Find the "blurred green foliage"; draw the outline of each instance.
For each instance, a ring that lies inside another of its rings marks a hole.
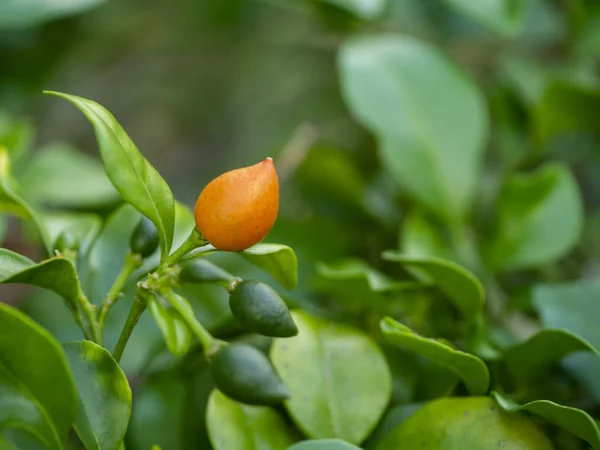
[[[256,162],[269,154],[275,158],[281,185],[281,214],[268,240],[293,247],[298,259],[298,288],[285,270],[275,278],[278,290],[290,306],[359,328],[378,338],[391,370],[392,403],[372,435],[382,407],[343,436],[371,449],[423,402],[453,393],[480,395],[494,388],[499,405],[506,411],[521,409],[540,417],[557,448],[577,449],[600,442],[592,417],[598,417],[600,397],[597,320],[600,297],[600,179],[600,5],[590,0],[387,0],[178,0],[171,2],[72,0],[68,2],[0,0],[0,143],[12,165],[0,164],[3,245],[38,260],[65,228],[75,229],[89,258],[79,266],[81,282],[94,302],[100,302],[118,273],[140,214],[123,201],[105,174],[90,127],[72,106],[40,94],[46,88],[92,98],[111,110],[145,156],[161,171],[177,198],[190,207],[207,181],[225,170]],[[240,407],[212,391],[209,369],[197,350],[178,357],[170,354],[152,317],[146,313],[135,330],[121,364],[137,394],[126,442],[128,449],[145,450],[156,444],[167,450],[208,448],[205,407],[239,420]],[[3,299],[15,304],[64,342],[82,337],[56,294],[36,290],[7,292]],[[226,293],[215,286],[184,284],[181,289],[200,321],[218,337],[239,339],[244,330],[229,312]],[[265,410],[250,410],[262,423],[257,439],[272,426],[285,431],[271,438],[287,444],[298,440],[299,430],[290,426],[290,416],[299,416],[304,431],[313,426],[307,405],[291,405],[284,416]],[[230,273],[273,283],[273,279],[253,265],[252,255],[213,254],[206,257]],[[113,348],[129,308],[125,301],[116,305],[107,322],[107,348]],[[182,242],[192,219],[184,205],[176,204],[174,248]],[[30,221],[14,227],[15,216],[44,223],[49,236],[38,236]],[[267,270],[292,264],[284,246]],[[213,442],[229,431],[217,428]],[[379,329],[382,316],[392,317]],[[308,336],[320,334],[315,324]]]

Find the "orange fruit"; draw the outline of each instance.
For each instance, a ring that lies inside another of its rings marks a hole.
[[[279,206],[279,189],[277,175],[272,158],[267,158],[260,163],[250,166],[229,171],[212,180],[203,190],[200,194],[195,207],[194,214],[197,227],[208,242],[218,249],[228,251],[242,251],[261,241],[270,231],[277,217]]]

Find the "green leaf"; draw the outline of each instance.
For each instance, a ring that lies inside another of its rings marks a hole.
[[[161,261],[165,260],[171,248],[173,239],[175,220],[175,209],[173,195],[168,185],[153,166],[144,158],[130,138],[110,112],[97,103],[83,98],[62,93],[45,91],[49,94],[64,98],[74,104],[87,117],[94,127],[100,149],[101,156],[108,176],[125,201],[129,203],[153,222],[159,232],[161,249]]]
[[[413,210],[405,219],[402,224],[399,246],[404,255],[414,257],[432,257],[432,256],[444,258],[448,256],[448,250],[443,240],[441,235],[427,219],[426,216],[419,211]]]
[[[594,113],[600,109],[600,90],[565,82],[554,82],[548,86],[539,102],[534,110],[536,133],[542,144],[555,137],[571,132],[584,131],[600,136],[600,118]]]
[[[13,162],[19,162],[24,155],[29,151],[34,137],[34,133],[33,128],[29,120],[25,119],[19,119],[11,117],[8,113],[0,110],[0,145],[7,149]]]
[[[107,0],[73,0],[57,2],[50,2],[43,0],[3,0],[2,7],[2,13],[0,16],[0,28],[13,29],[11,28],[31,27],[49,21],[68,16],[82,13],[97,6]]]
[[[100,161],[85,154],[66,144],[52,144],[40,150],[26,168],[19,178],[25,197],[39,203],[55,207],[74,208],[96,208],[120,201],[120,196],[109,180]]]
[[[368,36],[351,39],[342,48],[339,57],[339,66],[344,97],[353,115],[377,137],[383,164],[399,184],[405,188],[428,208],[450,221],[457,221],[465,217],[471,206],[479,176],[481,160],[488,125],[485,103],[481,94],[467,76],[436,48],[409,36]],[[441,92],[438,86],[445,86]]]
[[[387,0],[320,0],[322,1],[346,10],[350,12],[356,16],[365,20],[374,20],[381,16],[386,6]]]
[[[577,335],[566,330],[552,329],[545,329],[537,333],[527,340],[516,345],[506,351],[504,356],[506,363],[514,378],[522,383],[532,383],[547,374],[552,364],[556,363],[569,354],[582,351],[591,352],[600,359],[600,354],[596,348]]]
[[[86,449],[91,450],[119,450],[127,429],[131,412],[131,391],[126,376],[107,350],[89,341],[77,341],[63,344],[65,352],[75,379],[75,383],[79,397],[79,407],[75,423],[75,428]]]
[[[519,174],[511,177],[501,192],[498,201],[498,228],[491,244],[487,250],[490,264],[499,269],[519,269],[533,267],[553,262],[567,254],[579,240],[583,224],[583,210],[581,197],[576,182],[566,166],[556,163],[549,163],[530,174]]]
[[[207,424],[210,440],[215,450],[254,450],[258,448],[262,450],[284,450],[294,443],[294,439],[289,430],[287,425],[279,415],[271,408],[245,405],[236,402],[228,398],[217,390],[213,390],[209,398],[207,409]]]
[[[298,263],[296,255],[293,249],[288,246],[280,244],[260,243],[241,252],[236,252],[244,259],[268,273],[280,284],[285,288],[289,290],[296,288],[298,280]],[[188,260],[197,257],[204,256],[219,251],[211,245],[208,245],[191,252],[182,259],[182,261]]]
[[[600,314],[600,304],[597,300],[600,296],[600,283],[592,281],[544,285],[537,285],[533,291],[533,304],[539,315],[544,328],[561,329],[566,330],[578,336],[596,349],[600,348],[600,334],[596,319]],[[597,355],[586,352],[582,352],[565,357],[561,364],[569,371],[573,373],[598,402],[600,400],[600,386],[598,382],[600,375],[600,362]]]
[[[553,445],[534,422],[523,414],[511,415],[499,409],[490,397],[455,397],[438,399],[428,403],[409,417],[391,432],[377,448],[377,450],[394,450],[435,449],[456,450],[505,448],[509,450],[553,450]]]
[[[41,219],[38,215],[19,194],[15,189],[10,167],[10,159],[8,151],[4,148],[0,146],[0,212],[9,213],[24,218],[30,219],[36,226],[45,247],[47,251],[48,255],[52,255],[51,241],[48,236],[47,232]]]
[[[131,449],[140,450],[148,450],[155,443],[165,450],[184,450],[186,441],[183,426],[185,410],[185,405],[190,402],[188,388],[180,374],[171,372],[160,372],[151,375],[145,380],[141,388],[135,395],[131,420],[127,436],[127,440],[134,443]],[[198,418],[194,417],[196,427],[200,426]],[[130,450],[130,446],[126,448]]]
[[[300,442],[288,448],[288,450],[360,450],[359,448],[342,440],[336,439],[322,439],[320,440],[311,440]]]
[[[79,254],[86,254],[93,242],[100,232],[102,225],[102,221],[98,215],[85,213],[52,212],[54,213],[47,213],[42,215],[42,220],[47,231],[50,241],[54,243],[60,234],[64,232],[72,233],[76,241],[80,243]]]
[[[594,419],[585,412],[579,409],[568,407],[546,400],[539,400],[520,405],[507,398],[502,396],[498,392],[493,392],[492,396],[503,410],[512,413],[521,411],[530,413],[581,438],[590,444],[595,448],[600,448],[600,431]]]
[[[54,292],[62,297],[74,307],[76,308],[76,301],[81,292],[81,289],[76,271],[72,263],[68,260],[62,257],[55,257],[41,262],[37,264],[23,256],[6,249],[0,249],[0,283],[4,284],[15,283],[27,284],[47,289]]]
[[[472,321],[482,312],[485,301],[485,295],[483,287],[478,279],[469,271],[450,261],[434,257],[412,257],[404,255],[396,251],[388,250],[382,254],[384,259],[400,263],[423,283],[435,285],[449,298],[468,321]]]
[[[521,0],[517,1],[507,0],[491,0],[481,1],[459,0],[444,0],[448,5],[472,19],[493,32],[506,37],[514,37],[522,31],[531,8],[532,4],[532,0]]]
[[[369,266],[364,260],[357,258],[351,258],[329,264],[321,263],[317,264],[317,271],[324,278],[345,283],[349,283],[356,281],[363,285],[371,291],[381,293],[386,292],[390,292],[409,287],[414,287],[417,283],[407,282],[399,282],[376,270]]]
[[[380,328],[390,341],[400,347],[414,352],[448,368],[453,372],[463,381],[469,392],[473,395],[481,395],[486,393],[489,387],[490,379],[489,372],[485,363],[474,355],[454,349],[447,344],[434,339],[423,337],[416,334],[406,326],[389,317],[385,317],[380,324]]]
[[[291,398],[284,404],[296,423],[309,438],[339,438],[354,444],[362,442],[376,424],[383,413],[391,394],[391,373],[381,350],[368,336],[359,330],[313,317],[295,310],[292,315],[300,333],[295,337],[275,340],[271,350],[271,358],[276,369],[291,392]]]
[[[380,422],[380,423],[368,440],[367,450],[375,450],[385,437],[419,409],[424,405],[420,403],[410,403],[408,404],[401,404],[396,406],[389,410]]]
[[[176,355],[183,355],[189,350],[193,337],[188,327],[174,308],[167,302],[156,295],[151,295],[148,300],[148,307],[156,323],[160,329],[170,352]],[[188,302],[185,301],[180,303],[188,310],[189,317],[194,317],[194,313]]]
[[[77,406],[77,399],[74,381],[64,354],[59,344],[49,333],[23,314],[7,305],[0,303],[0,380],[0,408],[3,425],[11,427],[22,428],[33,434],[50,449],[61,449],[67,438],[67,434],[75,418]]]

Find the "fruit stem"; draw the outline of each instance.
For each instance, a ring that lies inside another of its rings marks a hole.
[[[125,348],[134,328],[145,310],[147,305],[147,300],[146,293],[142,291],[142,289],[138,287],[137,293],[133,301],[128,317],[119,337],[118,341],[113,352],[113,356],[116,361],[119,362],[121,358]]]
[[[180,247],[175,250],[167,259],[165,263],[166,266],[171,266],[175,264],[184,256],[191,251],[199,247],[201,247],[207,244],[207,241],[197,228],[194,228],[187,239],[182,243]]]
[[[108,311],[119,298],[124,285],[135,270],[141,266],[142,262],[140,255],[128,252],[125,257],[125,262],[121,271],[115,280],[107,295],[104,303],[100,312],[98,322],[101,333],[103,330],[106,316]]]
[[[224,342],[214,338],[210,332],[192,315],[182,307],[180,301],[175,298],[175,294],[171,288],[161,289],[160,293],[171,305],[177,312],[181,318],[196,336],[200,342],[204,350],[205,357],[208,359],[220,349]]]

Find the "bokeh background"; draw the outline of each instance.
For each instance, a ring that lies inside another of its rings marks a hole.
[[[92,127],[70,103],[41,93],[46,88],[95,100],[113,113],[140,149],[171,186],[177,200],[191,207],[204,184],[224,171],[274,157],[281,179],[281,215],[268,240],[293,246],[299,258],[300,284],[285,297],[293,304],[366,327],[370,325],[356,296],[372,296],[347,282],[337,285],[330,269],[343,259],[346,268],[371,266],[395,276],[403,271],[381,260],[381,251],[399,246],[399,230],[414,200],[382,165],[376,140],[352,115],[342,93],[337,55],[346,42],[355,35],[410,35],[436,46],[466,72],[484,94],[490,124],[473,222],[483,236],[495,211],[492,200],[506,174],[537,167],[542,161],[562,160],[574,171],[584,200],[586,216],[582,240],[560,261],[502,280],[517,305],[527,304],[530,280],[557,281],[597,276],[600,266],[600,147],[600,6],[592,0],[497,0],[474,11],[459,0],[72,0],[66,1],[0,0],[0,143],[11,150],[13,173],[24,196],[42,208],[92,212],[107,219],[120,203],[103,174]],[[158,441],[164,449],[197,448],[205,433],[189,423],[207,391],[195,358],[182,365],[165,357],[157,327],[144,317],[123,360],[129,375],[147,388],[137,400],[129,441],[133,448],[146,449]],[[47,294],[29,289],[2,287],[3,300],[17,304],[63,340],[79,338],[62,304]],[[36,259],[42,254],[34,233],[14,218],[2,218],[3,245]],[[227,336],[226,299],[205,290],[197,298],[210,298],[211,306],[198,306],[200,316]],[[233,258],[224,257],[218,262],[264,280],[270,279]],[[122,254],[117,251],[103,262],[106,278],[120,269]],[[111,224],[125,235],[138,216],[125,213]],[[128,308],[115,309],[115,337]],[[528,330],[528,307],[514,327]],[[402,397],[404,387],[399,386],[395,395]]]

